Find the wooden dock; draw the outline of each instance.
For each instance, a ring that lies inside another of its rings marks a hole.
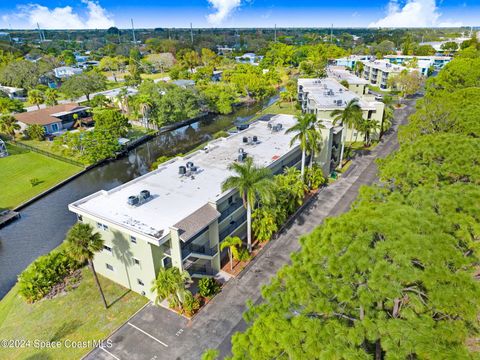
[[[4,227],[5,226],[9,223],[19,218],[20,218],[20,214],[21,213],[10,210],[5,210],[1,212],[0,213],[0,228]]]

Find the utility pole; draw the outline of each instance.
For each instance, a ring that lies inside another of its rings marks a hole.
[[[193,30],[192,23],[190,23],[190,29],[191,41],[192,47],[193,45]]]
[[[37,23],[37,27],[39,35],[39,41],[42,42],[42,36],[41,32],[38,21]]]
[[[277,30],[276,25],[275,23],[274,30],[274,41],[276,44],[277,40]]]
[[[133,37],[133,41],[135,45],[136,43],[135,31],[134,27],[133,18],[131,18],[132,31]]]

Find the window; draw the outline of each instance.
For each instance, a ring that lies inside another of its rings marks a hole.
[[[144,286],[144,284],[142,280],[141,279],[137,279],[137,281],[138,285],[143,286]]]
[[[104,231],[108,230],[108,226],[104,224],[97,222],[97,228]]]
[[[134,264],[136,265],[140,265],[140,260],[136,258],[133,258]]]
[[[137,241],[136,237],[132,236],[130,236],[130,241],[135,244],[137,243]]]
[[[115,271],[114,270],[113,266],[107,263],[106,264],[106,268],[111,271]]]
[[[104,244],[103,249],[109,252],[112,252],[112,248],[106,245],[105,246]]]
[[[233,196],[230,196],[228,199],[228,203],[230,206],[233,202]]]
[[[58,132],[59,128],[58,129],[58,124],[53,124],[51,125],[52,131],[53,132]]]

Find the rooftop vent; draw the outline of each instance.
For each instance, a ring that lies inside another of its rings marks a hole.
[[[248,137],[244,136],[242,142],[244,143],[248,143],[249,141],[248,142]]]
[[[244,162],[247,157],[247,153],[245,152],[241,152],[240,154],[240,151],[237,158],[238,162]]]
[[[189,169],[194,166],[193,162],[190,161],[186,163],[186,168]]]
[[[258,138],[255,134],[252,138],[252,140],[255,144],[256,143],[258,142]]]
[[[129,206],[138,206],[142,204],[152,197],[150,191],[146,190],[142,190],[139,195],[133,195],[128,197],[127,202]]]
[[[238,151],[239,154],[243,154],[244,153],[244,149],[243,148],[239,148]]]
[[[128,205],[133,206],[137,205],[139,202],[139,200],[137,196],[129,196],[128,199]]]
[[[186,174],[186,170],[187,170],[185,166],[179,166],[179,175],[184,175]]]

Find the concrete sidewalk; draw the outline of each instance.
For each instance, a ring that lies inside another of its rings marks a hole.
[[[358,157],[347,174],[331,185],[321,190],[316,199],[300,213],[292,223],[273,241],[266,245],[261,255],[254,259],[250,267],[237,277],[227,283],[220,294],[204,307],[196,317],[190,322],[164,309],[150,305],[143,309],[113,335],[109,338],[113,343],[112,347],[105,349],[98,348],[88,355],[85,359],[199,359],[204,350],[211,348],[218,348],[223,356],[228,355],[231,347],[230,338],[234,332],[243,330],[246,326],[241,317],[246,308],[245,303],[249,299],[257,303],[261,301],[260,289],[269,282],[281,267],[290,262],[290,254],[301,249],[297,238],[309,233],[329,216],[335,216],[348,210],[357,196],[360,185],[373,183],[376,178],[377,170],[374,160],[379,157],[384,157],[397,148],[396,127],[406,121],[407,116],[413,111],[413,101],[407,107],[396,112],[396,124],[393,131],[371,152]]]

